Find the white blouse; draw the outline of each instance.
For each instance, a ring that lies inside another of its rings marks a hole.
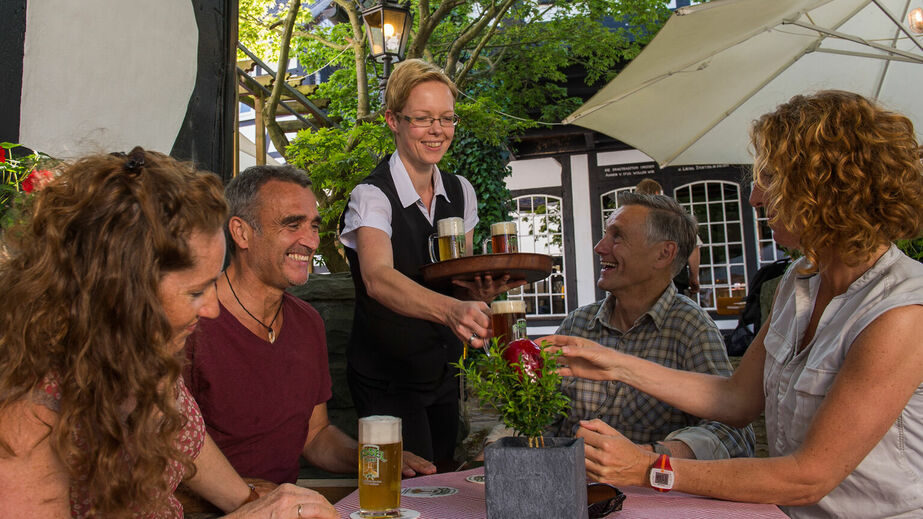
[[[367,184],[359,184],[352,190],[344,219],[344,227],[340,237],[341,244],[356,250],[356,230],[361,227],[370,227],[379,229],[391,236],[391,204],[387,197],[378,187]],[[436,197],[441,196],[450,201],[444,187],[438,168],[434,164],[434,196],[430,207],[426,207],[414,188],[408,172],[400,159],[399,154],[395,151],[388,162],[393,181],[402,206],[406,208],[415,203],[431,224],[433,223]],[[458,176],[463,191],[465,212],[464,219],[466,233],[474,229],[479,220],[477,213],[477,199],[473,186],[465,177]]]

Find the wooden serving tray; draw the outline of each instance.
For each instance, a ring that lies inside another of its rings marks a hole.
[[[452,286],[452,280],[474,281],[475,276],[483,276],[489,274],[496,279],[509,273],[511,281],[525,280],[529,282],[537,281],[545,278],[551,274],[553,262],[551,256],[543,254],[529,253],[509,253],[505,254],[488,254],[472,256],[432,263],[421,268],[425,283],[433,287],[442,288]]]

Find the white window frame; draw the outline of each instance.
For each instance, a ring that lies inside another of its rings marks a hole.
[[[519,196],[513,198],[513,209],[510,216],[517,224],[519,236],[519,252],[547,254],[553,256],[553,271],[548,277],[508,292],[509,299],[526,301],[528,318],[553,318],[566,316],[569,311],[567,300],[567,284],[565,268],[566,246],[566,238],[564,226],[564,199],[558,196],[542,193],[532,193]],[[530,203],[526,206],[534,208],[543,205],[547,208],[554,202],[557,207],[557,222],[552,221],[554,213],[539,213],[532,210],[523,211],[523,203],[526,199]],[[543,199],[545,204],[539,203]]]
[[[745,297],[748,285],[746,243],[744,236],[743,211],[741,200],[741,187],[739,183],[721,180],[704,180],[687,183],[673,189],[673,196],[679,201],[681,192],[686,189],[689,201],[680,201],[681,205],[692,214],[696,215],[695,208],[704,204],[707,221],[699,221],[698,233],[703,242],[700,252],[702,259],[700,265],[700,290],[695,299],[705,310],[718,311],[718,297]],[[727,220],[727,204],[736,204],[738,220]],[[739,240],[728,241],[728,225],[737,225]],[[704,188],[705,196],[704,200],[693,200],[692,195],[693,189],[700,186]],[[719,241],[712,231],[714,226],[724,225],[724,240]],[[719,199],[712,199],[708,189],[712,185],[719,185],[721,195]],[[715,251],[723,249],[725,259],[724,263],[714,263]],[[737,248],[740,253],[740,261],[731,263],[731,248]],[[711,220],[712,208],[720,207],[721,219]],[[725,189],[729,186],[736,190],[736,196],[725,196]],[[735,268],[740,270],[739,279],[734,280]]]

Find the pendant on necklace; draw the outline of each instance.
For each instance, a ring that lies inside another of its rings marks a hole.
[[[272,328],[268,328],[268,339],[271,344],[275,342],[276,337],[273,329]]]

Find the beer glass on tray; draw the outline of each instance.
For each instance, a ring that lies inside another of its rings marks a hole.
[[[488,240],[484,239],[483,247],[483,254],[493,253],[495,254],[514,253],[518,253],[518,236],[516,223],[511,221],[495,222],[490,227],[492,237]],[[492,249],[489,252],[488,248]]]
[[[459,217],[450,217],[437,221],[437,232],[429,236],[429,248],[431,261],[434,263],[440,261],[460,258],[465,255],[466,241],[464,227],[464,220]],[[434,241],[436,241],[438,246],[438,257],[434,246]]]

